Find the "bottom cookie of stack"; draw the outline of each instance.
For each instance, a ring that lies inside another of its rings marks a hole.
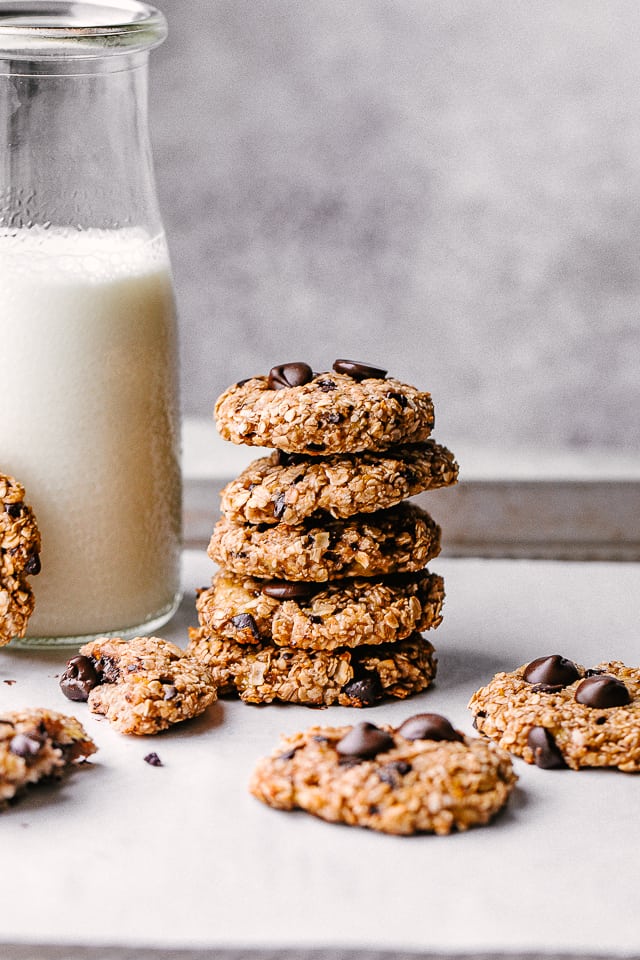
[[[371,706],[387,697],[403,698],[425,690],[435,678],[437,662],[433,645],[417,632],[398,642],[312,651],[274,645],[265,641],[245,646],[225,637],[211,635],[207,628],[191,628],[187,654],[205,663],[210,669],[220,694],[237,692],[242,700],[249,703],[269,703],[277,700],[313,706],[339,705],[357,707]]]

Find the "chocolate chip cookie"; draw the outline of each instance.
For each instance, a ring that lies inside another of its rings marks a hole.
[[[26,577],[39,573],[41,541],[37,524],[33,511],[24,499],[25,493],[24,487],[12,477],[0,473],[0,647],[14,638],[24,636],[29,618],[34,610],[34,596]]]
[[[619,661],[602,662],[589,670],[557,654],[539,658],[512,671],[497,674],[490,683],[476,692],[469,703],[476,728],[505,749],[542,768],[616,767],[625,772],[640,772],[640,669],[626,666]]]
[[[61,690],[70,700],[87,701],[92,712],[103,715],[122,733],[140,735],[154,734],[176,723],[198,716],[217,698],[217,692],[211,670],[202,662],[194,659],[174,644],[155,637],[139,637],[130,641],[114,638],[101,638],[84,645],[77,656],[70,659],[60,681]]]
[[[239,575],[290,580],[323,581],[345,577],[373,577],[395,572],[420,571],[440,550],[440,529],[428,514],[412,503],[405,502],[387,510],[376,513],[359,515],[343,521],[327,518],[310,518],[298,526],[268,525],[240,525],[223,518],[215,525],[208,550],[209,555],[215,562]]]
[[[339,454],[331,457],[312,458],[275,451],[271,456],[256,460],[224,488],[221,494],[221,511],[233,523],[296,525],[320,511],[337,518],[348,518],[358,513],[371,513],[394,505],[425,490],[452,485],[457,481],[458,467],[452,453],[444,447],[430,440],[420,444],[394,448],[384,453]]]
[[[44,709],[28,709],[22,711],[0,712],[0,809],[24,788],[45,778],[60,777],[76,763],[84,760],[93,754],[97,748],[78,721],[73,717]]]
[[[314,727],[282,739],[272,755],[259,761],[250,782],[250,792],[265,804],[281,810],[302,809],[325,820],[401,835],[430,832],[442,835],[489,822],[506,803],[516,781],[508,755],[491,743],[462,735],[445,718],[435,714],[420,714],[408,719],[399,727],[361,723],[351,727]]]
[[[331,650],[340,647],[387,643],[402,639],[414,632],[436,628],[441,623],[444,598],[444,584],[441,577],[426,570],[411,574],[394,575],[380,579],[345,579],[322,583],[268,580],[237,576],[223,570],[213,578],[211,587],[200,592],[196,602],[200,622],[209,632],[242,644],[273,643],[277,645],[310,650]]]
[[[205,628],[191,630],[187,653],[209,667],[220,693],[237,692],[242,700],[249,703],[268,703],[278,700],[306,705],[325,706],[333,704],[360,707],[371,706],[387,697],[403,698],[426,689],[435,677],[436,663],[433,646],[417,632],[396,643],[325,650],[310,651],[261,643],[245,645],[223,637],[212,636]]]
[[[387,376],[385,370],[355,361],[337,360],[331,372],[314,373],[306,363],[288,363],[272,368],[268,376],[256,376],[231,386],[217,400],[214,416],[221,436],[233,443],[276,448],[287,452],[320,455],[384,450],[393,446],[423,441],[430,435],[435,420],[431,395]]]

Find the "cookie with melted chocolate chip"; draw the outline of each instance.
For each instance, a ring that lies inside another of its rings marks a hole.
[[[422,832],[449,833],[488,823],[506,803],[517,779],[507,753],[488,741],[462,735],[444,718],[434,714],[423,714],[406,720],[399,728],[360,722],[351,727],[312,727],[305,731],[283,738],[271,755],[258,763],[250,783],[251,793],[265,804],[281,810],[302,809],[323,819],[395,834],[407,835]]]
[[[0,809],[28,786],[46,778],[59,778],[75,765],[91,756],[97,748],[80,723],[73,717],[45,709],[32,708],[19,711],[0,712]]]
[[[34,594],[27,578],[40,572],[40,559],[41,539],[36,519],[32,509],[25,501],[25,488],[12,477],[0,473],[0,647],[15,638],[25,636],[28,621],[34,609]]]
[[[259,375],[230,386],[219,398],[215,406],[214,416],[221,436],[235,443],[272,448],[311,456],[384,450],[396,445],[421,442],[430,435],[434,422],[434,410],[430,394],[386,375],[386,370],[356,361],[337,360],[332,371],[316,373],[305,363],[287,363],[273,368],[268,375]]]
[[[435,677],[437,662],[432,644],[417,632],[398,642],[352,648],[341,647],[330,650],[309,650],[278,646],[265,642],[248,645],[214,634],[206,628],[191,629],[187,654],[209,667],[220,693],[236,693],[246,703],[268,703],[279,701],[315,706],[337,705],[360,707],[372,706],[387,698],[403,698],[426,689]]]
[[[328,457],[283,456],[279,451],[253,462],[236,478],[225,486],[221,494],[221,512],[233,523],[296,525],[314,514],[324,513],[335,518],[347,518],[360,513],[370,513],[393,506],[421,492],[452,485],[457,481],[458,467],[452,452],[431,439],[423,443],[393,448],[382,453],[338,454]]]
[[[217,698],[217,691],[212,672],[204,663],[193,658],[175,644],[156,637],[140,637],[129,640],[104,637],[88,643],[80,648],[79,655],[71,658],[60,680],[61,691],[71,700],[86,700],[92,713],[105,715],[115,728],[126,734],[143,735],[154,734],[174,724],[198,716]]]
[[[441,622],[444,599],[444,584],[441,577],[425,569],[413,574],[376,578],[341,579],[322,583],[263,580],[235,575],[224,569],[213,578],[211,587],[200,591],[196,603],[201,625],[212,633],[242,644],[272,643],[297,649],[322,650],[387,643],[403,639],[414,632],[437,628]]]
[[[477,730],[511,752],[544,769],[599,767],[614,767],[626,772],[640,772],[640,668],[628,667],[619,661],[603,662],[589,669],[557,654],[541,657],[510,672],[499,673],[485,686],[474,694],[469,704]]]

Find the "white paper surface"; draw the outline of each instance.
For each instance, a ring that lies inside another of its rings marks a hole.
[[[640,889],[637,851],[640,844],[640,777],[609,771],[545,771],[514,761],[521,780],[506,812],[491,826],[448,837],[397,838],[325,823],[305,814],[276,812],[250,797],[246,786],[255,761],[273,747],[280,732],[292,732],[315,723],[396,722],[423,710],[442,712],[466,732],[473,733],[466,704],[472,692],[500,669],[510,669],[537,656],[558,652],[587,665],[613,657],[637,664],[640,634],[640,565],[464,560],[439,560],[430,566],[445,577],[447,597],[444,625],[431,636],[440,658],[438,684],[418,697],[365,710],[333,708],[322,711],[288,705],[257,707],[226,699],[212,706],[203,717],[154,738],[126,738],[61,695],[56,681],[69,653],[0,649],[0,710],[42,705],[77,715],[100,748],[96,758],[61,784],[39,787],[0,815],[0,943],[109,944],[174,947],[353,947],[434,952],[533,951],[626,954],[640,952]],[[203,551],[185,554],[185,599],[175,620],[161,634],[185,646],[187,625],[195,623],[195,588],[208,582],[213,568]],[[142,759],[155,750],[165,766],[155,769]]]

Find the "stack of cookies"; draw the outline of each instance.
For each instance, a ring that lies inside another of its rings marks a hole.
[[[431,396],[388,376],[384,370],[354,361],[336,360],[330,373],[314,373],[306,363],[289,363],[230,387],[217,401],[215,415],[220,434],[231,442],[276,448],[272,455],[256,460],[222,491],[222,519],[215,525],[208,553],[220,568],[211,585],[197,596],[200,627],[191,631],[189,653],[208,663],[221,693],[235,691],[247,702],[260,703],[280,700],[312,705],[370,706],[387,697],[402,698],[426,689],[435,676],[434,646],[420,634],[441,623],[444,594],[443,579],[425,567],[440,551],[440,530],[430,515],[406,499],[424,490],[455,484],[458,467],[450,451],[429,439],[434,420]]]

